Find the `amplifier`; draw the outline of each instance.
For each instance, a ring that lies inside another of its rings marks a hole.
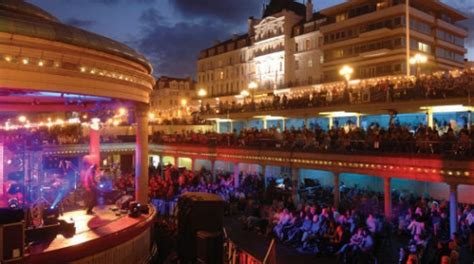
[[[21,260],[24,255],[25,238],[24,227],[24,221],[15,223],[0,225],[0,263],[7,263]]]

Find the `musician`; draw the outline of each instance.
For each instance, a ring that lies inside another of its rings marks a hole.
[[[82,184],[85,190],[84,198],[86,207],[86,212],[89,216],[95,213],[91,210],[97,205],[97,194],[96,179],[97,165],[93,163],[94,158],[90,155],[84,157],[83,161],[84,163],[83,169],[81,175]]]

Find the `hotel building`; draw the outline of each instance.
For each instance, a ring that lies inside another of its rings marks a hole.
[[[464,40],[467,36],[467,31],[457,23],[467,18],[464,14],[437,0],[424,1],[411,0],[408,9],[404,0],[381,0],[377,1],[351,0],[313,13],[313,2],[309,0],[304,5],[291,0],[271,0],[264,10],[262,18],[248,18],[248,33],[241,35],[237,35],[200,52],[197,64],[198,87],[208,90],[208,97],[218,97],[238,95],[241,91],[247,89],[250,82],[256,82],[261,92],[292,87],[303,87],[309,85],[342,80],[338,73],[342,65],[349,64],[354,70],[353,79],[420,73],[423,73],[464,67],[464,58],[467,51],[464,46]],[[408,63],[409,59],[418,53],[426,55],[429,62],[421,68]],[[405,47],[409,41],[410,51]],[[407,34],[407,23],[411,28]]]

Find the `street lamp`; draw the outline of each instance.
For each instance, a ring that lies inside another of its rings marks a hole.
[[[202,98],[206,96],[207,95],[207,91],[204,89],[202,88],[198,90],[198,96]]]
[[[352,73],[353,75],[353,68],[347,65],[346,65],[342,67],[339,72],[339,75],[343,76],[348,83],[351,78]]]
[[[415,54],[415,56],[411,57],[409,61],[411,65],[416,65],[416,76],[418,77],[421,70],[421,65],[427,63],[428,59],[426,55],[421,54],[417,53],[419,54]]]
[[[244,96],[244,100],[246,96],[247,97],[250,95],[248,91],[247,90],[243,90],[243,92],[242,90],[240,94],[243,98]]]
[[[252,81],[248,84],[248,88],[252,95],[252,103],[254,100],[254,95],[255,91],[258,87],[258,83],[254,82],[256,81]]]

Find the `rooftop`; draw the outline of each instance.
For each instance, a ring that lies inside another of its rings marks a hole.
[[[106,37],[75,27],[61,23],[58,19],[47,12],[36,6],[21,0],[0,0],[0,32],[54,41],[99,51],[118,56],[138,63],[145,67],[151,73],[152,67],[149,61],[145,57],[129,47],[123,44]]]

